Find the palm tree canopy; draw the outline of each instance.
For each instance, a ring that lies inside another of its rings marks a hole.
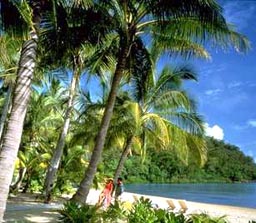
[[[112,0],[114,1],[100,1],[108,10],[109,15],[115,21],[115,29],[121,38],[120,41],[128,41],[132,47],[136,47],[135,40],[135,36],[141,36],[144,42],[152,42],[148,45],[158,47],[158,50],[168,50],[173,53],[177,53],[186,56],[192,55],[207,56],[206,52],[200,47],[201,44],[210,41],[215,44],[226,48],[232,46],[241,51],[248,49],[248,40],[242,35],[234,31],[232,27],[228,25],[222,15],[223,11],[216,1],[212,0],[203,1],[199,0],[187,0],[183,1],[177,0],[166,0],[122,1]]]
[[[21,15],[19,10],[15,5],[14,1],[6,0],[2,0],[0,3],[0,10],[1,18],[0,16],[1,21],[1,25],[0,29],[2,33],[3,32],[8,33],[6,32],[18,34],[21,36],[20,34],[25,32],[23,31],[27,30],[28,32],[28,26],[26,22],[22,16]]]
[[[102,44],[105,36],[108,32],[108,26],[104,25],[112,23],[109,17],[108,18],[101,8],[92,7],[90,2],[82,1],[58,1],[58,4],[53,4],[54,10],[46,14],[43,26],[44,29],[41,36],[41,41],[43,46],[41,54],[43,57],[43,64],[49,64],[62,65],[64,57],[67,62],[70,61],[70,57],[79,56],[85,61],[94,51],[93,48],[98,45]]]
[[[151,142],[157,143],[159,148],[177,148],[177,153],[186,163],[192,148],[194,156],[193,157],[202,165],[206,159],[206,150],[203,135],[204,135],[203,118],[195,111],[197,110],[195,101],[189,97],[186,91],[182,89],[183,82],[187,80],[197,80],[196,72],[193,70],[191,66],[186,66],[182,66],[173,68],[166,65],[160,73],[151,72],[150,74],[154,74],[150,82],[152,84],[145,85],[145,88],[141,89],[140,86],[144,84],[144,80],[137,78],[137,76],[133,77],[132,87],[133,96],[140,109],[139,112],[133,112],[134,116],[140,116],[140,118],[133,118],[135,124],[139,122],[134,120],[140,120],[139,126],[143,128],[142,132],[145,131]],[[189,147],[193,144],[193,148]],[[137,93],[137,91],[141,92],[143,93]]]

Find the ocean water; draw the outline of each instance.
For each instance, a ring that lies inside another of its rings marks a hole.
[[[165,197],[172,198],[181,199],[185,199],[189,201],[199,202],[206,203],[219,204],[235,206],[241,207],[256,208],[256,183],[236,183],[232,184],[219,183],[206,184],[125,184],[125,191],[135,193]]]

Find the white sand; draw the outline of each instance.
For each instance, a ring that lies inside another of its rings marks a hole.
[[[184,214],[201,213],[205,213],[211,216],[217,217],[226,216],[225,218],[231,223],[248,223],[252,220],[256,221],[256,209],[231,206],[210,204],[194,202],[189,201],[185,201],[188,209]],[[155,196],[151,196],[132,193],[124,192],[122,195],[121,200],[133,203],[134,201],[134,196],[137,196],[139,198],[142,196],[151,200],[153,204],[157,205],[160,208],[167,209],[168,205],[166,201],[172,199],[176,207],[173,211],[177,211],[181,208],[179,204],[177,199],[167,198]],[[101,191],[91,190],[87,198],[87,202],[92,204],[96,203],[100,192]]]
[[[13,222],[16,220],[23,220],[27,222],[44,223],[57,222],[57,218],[59,215],[54,210],[61,208],[61,201],[54,204],[48,205],[43,204],[39,202],[35,202],[35,197],[31,198],[27,195],[20,194],[17,198],[9,200],[7,209],[5,217],[6,222]],[[185,201],[188,208],[185,214],[198,213],[206,213],[212,216],[219,217],[225,215],[227,220],[231,223],[248,223],[252,220],[256,221],[256,209],[237,207],[231,206],[200,203],[195,202]],[[151,200],[153,204],[157,204],[159,208],[165,209],[169,207],[166,201],[171,198],[167,198],[155,196],[150,196],[131,193],[126,192],[122,194],[121,200],[128,203],[134,203],[134,195],[138,197],[138,198],[142,196]],[[95,204],[97,202],[100,192],[99,190],[94,190],[92,189],[89,194],[87,199],[87,203]],[[178,211],[180,208],[180,206],[177,199],[172,199],[176,207],[173,211]]]

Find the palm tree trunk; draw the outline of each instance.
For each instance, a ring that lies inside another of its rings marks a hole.
[[[10,105],[12,92],[12,87],[11,83],[8,87],[7,93],[4,104],[3,109],[1,114],[0,125],[0,143],[1,141],[3,132],[5,123],[7,118],[8,113]]]
[[[104,112],[99,131],[97,135],[93,152],[83,180],[82,181],[77,191],[71,199],[81,203],[86,202],[86,200],[96,172],[98,164],[100,160],[106,137],[113,111],[114,106],[120,82],[123,75],[123,71],[124,71],[128,54],[129,48],[127,43],[124,43],[120,51],[116,68],[112,82],[111,89],[109,94],[108,99]]]
[[[20,167],[19,172],[18,178],[14,184],[13,185],[12,184],[10,188],[11,192],[13,192],[18,191],[20,187],[26,173],[27,169],[26,167]]]
[[[80,72],[80,67],[81,63],[78,58],[78,60],[74,62],[74,73],[71,84],[69,92],[69,97],[66,110],[65,113],[63,126],[53,155],[49,165],[45,181],[45,203],[49,203],[51,199],[51,196],[54,185],[54,182],[57,177],[56,176],[57,171],[59,167],[65,144],[65,140],[69,129],[70,123],[71,112],[72,112],[74,102],[75,90],[77,85]]]
[[[27,169],[26,176],[26,177],[23,183],[24,183],[24,186],[22,190],[22,193],[27,193],[28,190],[31,184],[32,173],[31,170],[32,169],[28,170]]]
[[[133,136],[131,136],[127,139],[125,147],[120,158],[119,162],[115,171],[114,177],[114,181],[116,184],[117,180],[117,179],[120,175],[123,169],[124,165],[125,162],[129,152],[130,152],[131,146],[132,146]]]
[[[38,37],[35,31],[31,31],[31,38],[23,44],[21,55],[19,63],[19,68],[17,74],[16,83],[14,91],[14,96],[9,120],[7,123],[6,133],[3,137],[3,145],[0,154],[0,218],[0,222],[2,222],[5,210],[9,189],[11,183],[16,160],[19,147],[21,139],[23,129],[23,125],[27,109],[30,96],[31,87],[31,83],[35,66]]]
[[[17,74],[16,81],[14,88],[14,93],[12,101],[12,106],[9,119],[6,126],[6,131],[3,137],[3,144],[0,153],[0,218],[0,222],[4,222],[3,221],[4,214],[10,186],[11,183],[15,165],[15,161],[17,157],[18,151],[20,145],[23,128],[24,121],[27,110],[28,104],[30,98],[31,86],[32,81],[36,63],[37,50],[38,42],[38,31],[40,26],[41,18],[41,7],[44,1],[39,0],[37,1],[32,1],[33,13],[33,21],[34,27],[31,27],[30,38],[26,41],[24,43],[22,47]]]

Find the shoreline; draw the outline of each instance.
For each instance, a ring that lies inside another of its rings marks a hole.
[[[199,202],[195,202],[184,200],[188,209],[185,213],[186,215],[193,214],[205,213],[213,217],[220,217],[225,216],[225,219],[232,223],[249,223],[249,221],[256,221],[256,209],[243,207],[231,206],[219,204],[212,204]],[[170,198],[157,196],[138,194],[136,193],[124,192],[121,197],[121,201],[126,202],[132,203],[135,201],[135,197],[138,198],[142,197],[151,199],[153,205],[159,208],[163,209],[167,209],[169,206],[166,200],[172,200],[175,206],[174,213],[182,208],[179,203],[179,199]],[[92,189],[89,194],[87,200],[88,203],[95,204],[97,201],[100,191],[94,190]]]
[[[142,183],[126,184],[126,189],[125,191],[134,193],[150,195],[167,197],[177,199],[186,199],[193,202],[212,204],[218,204],[222,205],[239,207],[256,209],[256,195],[255,190],[256,186],[256,182],[244,182],[220,183],[212,182],[206,183],[201,183]]]
[[[7,221],[5,222],[12,222],[15,220],[25,220],[28,222],[56,222],[57,217],[60,216],[56,212],[57,209],[61,209],[63,204],[66,200],[70,199],[70,195],[57,200],[51,204],[44,204],[38,200],[36,194],[18,194],[20,195],[8,199],[8,203],[5,218]],[[185,215],[194,214],[205,213],[213,217],[219,217],[226,216],[225,219],[230,223],[249,223],[249,221],[256,221],[256,209],[224,205],[194,202],[186,200],[184,200],[186,205],[188,209],[185,213]],[[158,208],[165,209],[169,208],[167,200],[172,200],[175,206],[174,213],[181,209],[178,200],[178,199],[156,196],[146,195],[128,192],[124,192],[121,197],[121,201],[131,205],[135,200],[135,198],[139,199],[140,197],[149,198],[154,206]],[[88,195],[87,199],[87,203],[92,204],[92,205],[97,203],[99,195],[101,191],[99,190],[91,189]]]

